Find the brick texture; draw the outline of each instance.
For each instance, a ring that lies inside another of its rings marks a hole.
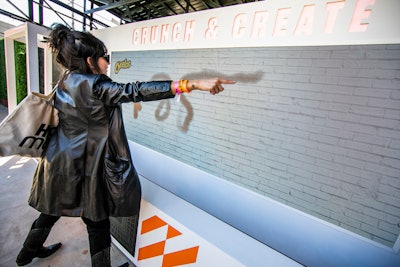
[[[129,69],[121,69],[117,74],[111,69],[113,79],[120,82],[174,79],[193,79],[219,76],[235,79],[237,84],[227,86],[224,92],[216,96],[197,91],[182,97],[179,103],[173,99],[135,104],[124,104],[124,117],[129,139],[222,178],[388,246],[392,247],[400,231],[400,45],[367,45],[362,46],[293,47],[273,48],[246,48],[120,52],[111,54],[113,62],[129,59],[132,65]]]

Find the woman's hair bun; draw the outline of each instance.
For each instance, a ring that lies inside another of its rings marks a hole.
[[[53,51],[53,52],[58,51],[61,49],[64,42],[72,37],[73,38],[71,34],[71,30],[67,27],[65,25],[59,24],[54,24],[50,27],[52,28],[52,32],[50,34],[48,41],[50,46]]]
[[[107,53],[107,49],[103,42],[90,33],[88,32],[75,31],[62,24],[52,24],[52,30],[47,41],[52,52],[55,56],[56,61],[62,65],[66,69],[70,71],[75,71],[81,73],[88,73],[99,72],[99,68],[97,64],[98,59]],[[89,57],[93,65],[89,65],[87,60]]]

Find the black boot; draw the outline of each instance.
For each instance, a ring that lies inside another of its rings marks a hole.
[[[48,236],[50,232],[51,228],[31,228],[25,241],[22,248],[17,257],[16,262],[18,266],[23,266],[29,264],[35,257],[44,258],[49,256],[61,247],[61,243],[54,244],[47,247],[43,247],[43,245]]]
[[[111,267],[110,256],[110,247],[107,247],[101,251],[91,256],[91,259],[92,267]]]

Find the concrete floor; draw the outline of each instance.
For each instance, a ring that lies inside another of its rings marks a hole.
[[[16,266],[15,259],[20,250],[33,221],[36,219],[39,213],[27,204],[29,194],[33,175],[36,167],[36,163],[35,159],[27,158],[16,156],[9,157],[0,157],[0,263],[0,267],[7,267]],[[28,266],[33,267],[91,267],[88,238],[85,225],[80,218],[72,218],[62,217],[54,226],[45,244],[46,245],[61,242],[63,245],[57,252],[48,258],[42,259],[35,258]],[[130,261],[120,251],[120,250],[112,244],[111,251],[111,260],[112,266],[117,266]],[[0,105],[0,122],[7,114],[7,110],[4,106]],[[131,262],[129,266],[135,266]]]

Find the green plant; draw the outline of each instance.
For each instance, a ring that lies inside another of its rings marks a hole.
[[[16,82],[17,94],[17,103],[19,103],[26,97],[27,93],[27,85],[26,64],[26,45],[23,43],[15,41],[14,43],[15,67]]]
[[[5,39],[1,39],[0,42],[0,100],[1,100],[5,101],[7,98],[7,91],[6,78],[5,59],[4,40]]]

